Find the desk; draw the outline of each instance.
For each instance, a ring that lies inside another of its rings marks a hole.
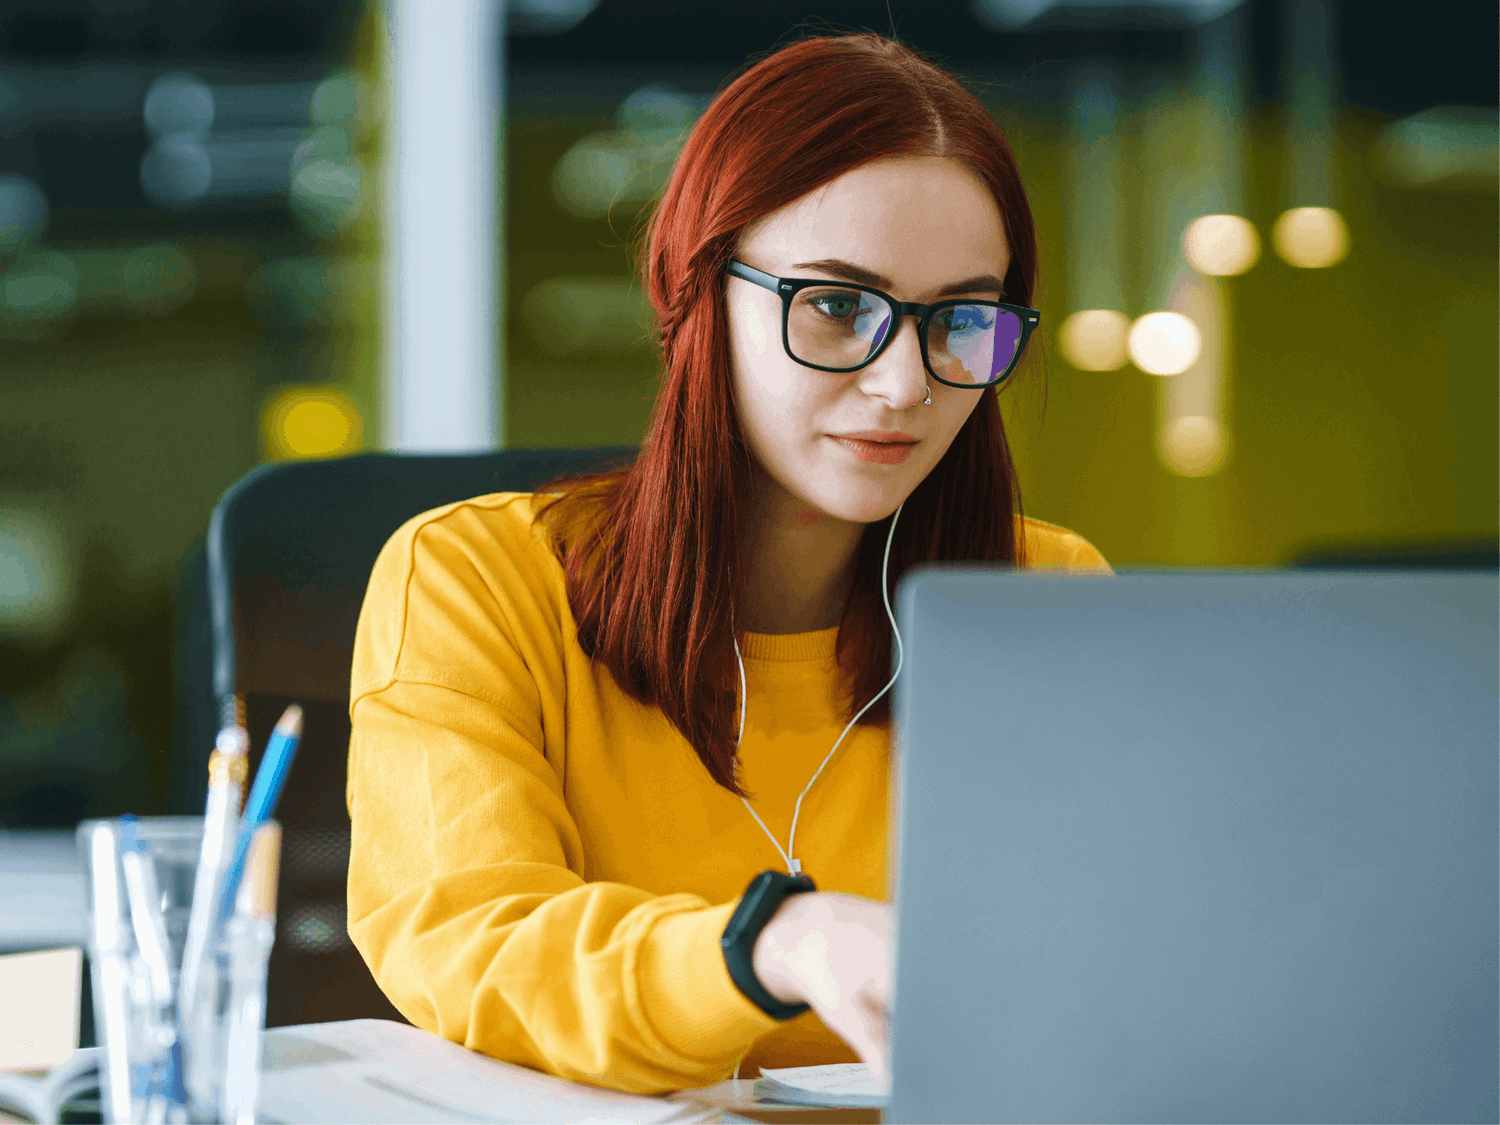
[[[726,1083],[700,1091],[686,1091],[661,1098],[623,1093],[577,1083],[489,1058],[407,1025],[377,1019],[271,1028],[263,1037],[260,1111],[268,1121],[385,1122],[395,1125],[406,1122],[537,1121],[615,1120],[660,1125],[723,1119],[783,1122],[863,1122],[879,1120],[870,1110],[835,1110],[756,1104],[753,1097],[754,1082]]]
[[[72,829],[0,831],[0,952],[16,952],[85,944],[87,925],[85,878]]]
[[[404,1024],[367,1020],[269,1029],[262,1034],[262,1072],[259,1116],[267,1121],[424,1122],[620,1120],[659,1125],[685,1125],[689,1121],[768,1122],[779,1125],[881,1122],[880,1110],[819,1108],[756,1102],[753,1079],[722,1082],[714,1086],[653,1098],[607,1091],[492,1060]],[[0,1123],[17,1119],[6,1110],[20,1106],[38,1120],[51,1120],[58,1105],[96,1096],[101,1051],[87,1047],[44,1079],[0,1073]]]
[[[86,944],[87,920],[86,881],[73,829],[0,831],[0,952],[17,952]],[[878,1110],[809,1108],[755,1103],[751,1078],[678,1094],[675,1098],[718,1107],[735,1119],[795,1125],[842,1122],[873,1123],[882,1120]],[[296,1034],[296,1027],[267,1031],[273,1041],[279,1032]],[[85,1010],[84,1020],[91,1030],[93,1012]],[[90,1000],[84,996],[86,1010]]]

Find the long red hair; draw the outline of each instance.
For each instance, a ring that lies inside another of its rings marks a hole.
[[[1009,300],[1030,305],[1038,268],[1032,212],[1010,146],[984,106],[949,73],[897,42],[868,34],[801,40],[752,66],[717,96],[692,131],[646,233],[645,278],[663,349],[664,375],[639,459],[627,471],[574,481],[542,517],[556,532],[580,644],[634,699],[659,707],[683,734],[717,782],[737,794],[738,678],[732,641],[732,609],[741,557],[741,503],[749,496],[754,469],[732,398],[724,268],[748,225],[867,162],[905,154],[958,158],[982,178],[996,199],[1012,255],[1004,286]],[[1019,492],[995,394],[985,393],[938,466],[911,493],[891,549],[890,583],[918,562],[967,560],[1020,564]],[[891,633],[878,586],[888,518],[867,526],[836,642],[851,714],[879,690],[891,674]],[[888,697],[864,715],[862,724],[888,721]]]

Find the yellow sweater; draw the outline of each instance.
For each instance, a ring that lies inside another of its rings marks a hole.
[[[495,494],[436,509],[411,520],[388,541],[375,566],[359,621],[352,673],[348,804],[354,827],[348,889],[350,935],[393,1004],[416,1025],[494,1057],[595,1084],[649,1093],[705,1085],[758,1065],[810,1065],[855,1057],[812,1013],[778,1024],[737,991],[724,965],[718,941],[739,896],[756,872],[783,866],[776,849],[738,799],[714,783],[687,743],[660,712],[632,700],[579,649],[561,569],[529,494]],[[795,800],[843,728],[834,655],[836,629],[794,635],[747,635],[742,648],[749,694],[740,769],[755,809],[785,847]],[[804,799],[795,852],[821,889],[886,899],[888,733],[856,727]],[[1109,572],[1095,548],[1061,528],[1027,519],[1024,529],[1030,566]]]

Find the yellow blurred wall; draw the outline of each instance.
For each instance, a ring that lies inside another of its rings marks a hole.
[[[1045,396],[1037,365],[1009,395],[1006,407],[1027,512],[1076,528],[1120,564],[1273,564],[1310,547],[1495,536],[1497,523],[1497,227],[1495,194],[1400,190],[1380,183],[1369,166],[1368,152],[1385,118],[1351,109],[1342,116],[1337,152],[1343,213],[1351,231],[1351,254],[1332,269],[1300,270],[1283,263],[1269,248],[1270,225],[1286,206],[1280,117],[1266,110],[1250,122],[1250,215],[1268,246],[1258,265],[1240,277],[1221,280],[1230,315],[1227,416],[1229,456],[1220,472],[1203,478],[1178,477],[1157,460],[1154,439],[1161,380],[1128,367],[1112,373],[1082,372],[1068,366],[1056,344],[1069,261],[1061,199],[1062,146],[1046,121],[1001,115],[1012,136],[1037,216],[1044,251],[1041,305],[1047,323]],[[1136,139],[1126,132],[1126,205],[1139,208],[1150,169],[1130,159]]]

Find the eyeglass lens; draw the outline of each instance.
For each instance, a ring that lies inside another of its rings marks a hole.
[[[809,287],[798,292],[791,301],[787,321],[787,342],[795,359],[821,367],[847,369],[860,366],[879,348],[895,324],[895,310],[881,296],[861,290],[832,287]],[[1016,355],[1022,332],[1022,322],[1015,313],[985,305],[963,304],[943,307],[927,324],[928,360],[938,377],[956,384],[986,385],[1001,378]]]

